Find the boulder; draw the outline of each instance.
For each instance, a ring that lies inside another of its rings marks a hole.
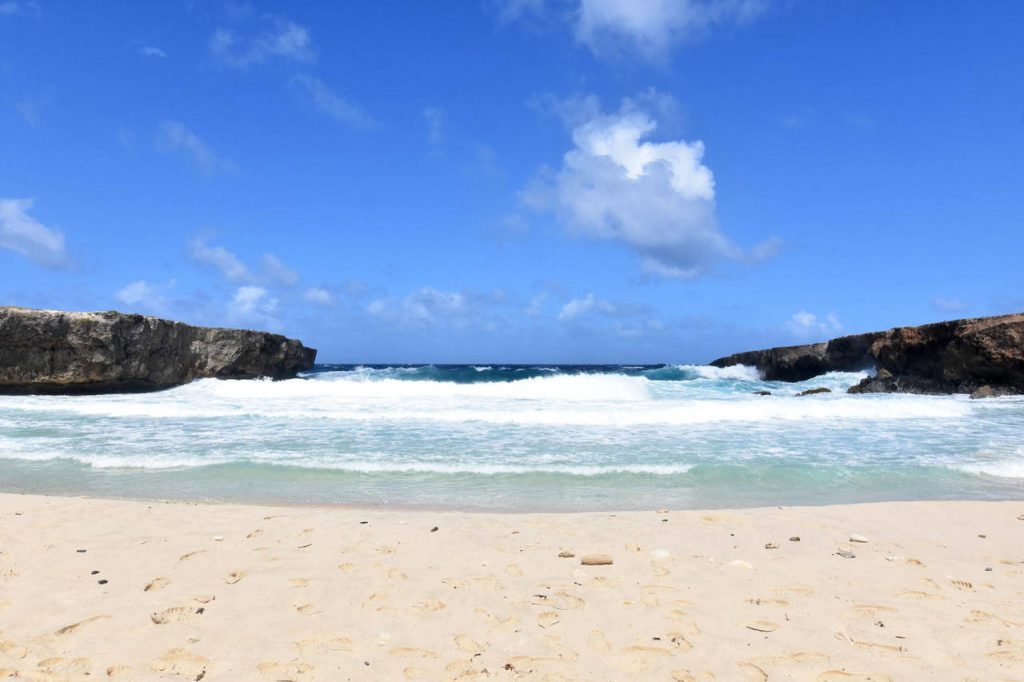
[[[825,387],[815,387],[817,388],[808,389],[800,392],[796,394],[796,397],[819,394],[828,393],[832,393],[832,389]]]
[[[818,344],[783,347],[737,354],[715,360],[710,364],[721,367],[737,364],[756,366],[766,380],[801,381],[829,371],[857,371],[875,367],[878,373],[850,389],[850,393],[892,392],[937,394],[970,393],[988,384],[996,395],[1024,394],[1024,313],[996,317],[963,319],[842,337]]]
[[[78,394],[152,391],[178,386],[199,378],[245,379],[262,377],[285,379],[312,368],[317,352],[295,340],[264,332],[234,329],[197,327],[153,317],[115,312],[68,312],[0,306],[0,394]]]

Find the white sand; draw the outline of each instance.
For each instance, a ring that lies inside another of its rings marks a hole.
[[[153,503],[0,494],[0,675],[27,679],[424,680],[1024,680],[1024,502],[932,502],[751,510],[520,515]],[[581,566],[581,557],[592,552],[612,556],[612,566]],[[851,533],[864,535],[869,543],[851,543]]]

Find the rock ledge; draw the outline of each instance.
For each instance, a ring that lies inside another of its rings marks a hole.
[[[280,335],[248,330],[199,327],[153,317],[115,312],[69,312],[0,306],[0,394],[84,394],[155,391],[181,385],[198,378],[246,379],[263,377],[285,379],[312,368],[317,351]]]

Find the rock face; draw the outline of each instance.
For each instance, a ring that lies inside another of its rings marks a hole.
[[[850,393],[885,392],[933,393],[970,393],[987,386],[980,395],[1024,394],[1024,313],[994,317],[957,320],[838,338],[824,343],[770,349],[737,354],[716,360],[710,364],[720,367],[741,364],[756,366],[767,380],[800,381],[830,371],[854,371],[874,367],[878,373],[850,389]]]
[[[79,394],[153,391],[181,385],[196,379],[209,377],[243,379],[262,377],[281,379],[294,377],[298,372],[312,369],[317,351],[279,335],[247,330],[197,327],[158,318],[114,312],[81,313],[0,307],[0,394]]]

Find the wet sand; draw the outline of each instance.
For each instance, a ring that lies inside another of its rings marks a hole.
[[[488,514],[116,501],[0,494],[0,678],[34,679],[345,680],[979,680],[1024,680],[1024,502],[926,502],[738,510],[560,514]]]

